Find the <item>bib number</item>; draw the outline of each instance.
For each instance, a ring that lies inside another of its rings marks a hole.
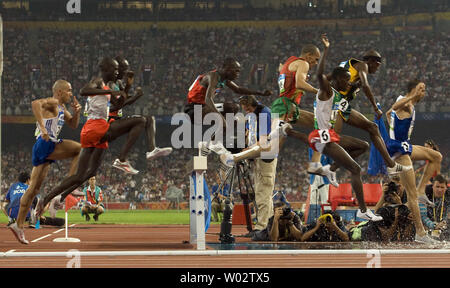
[[[401,145],[404,151],[405,152],[409,152],[410,148],[410,144],[407,142],[402,142]]]
[[[320,143],[329,143],[331,139],[331,137],[328,129],[322,129],[324,130],[319,130],[318,133],[319,133]]]
[[[345,112],[348,108],[349,106],[349,102],[345,99],[343,98],[338,104],[338,108],[341,112]]]

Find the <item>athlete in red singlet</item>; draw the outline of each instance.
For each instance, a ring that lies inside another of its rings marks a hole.
[[[254,91],[239,86],[233,81],[237,79],[240,73],[241,67],[239,63],[233,58],[226,58],[222,65],[219,69],[208,72],[197,77],[196,79],[189,89],[187,100],[187,103],[184,108],[184,112],[188,115],[193,123],[194,117],[194,105],[202,105],[202,117],[211,112],[215,112],[220,114],[214,103],[214,96],[221,92],[219,91],[226,86],[230,88],[234,93],[245,95],[255,95],[268,96],[273,93],[269,90],[265,90],[264,92]]]

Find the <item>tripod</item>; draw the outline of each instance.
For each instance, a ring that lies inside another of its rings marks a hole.
[[[249,207],[249,203],[255,201],[255,192],[251,181],[250,170],[250,164],[246,161],[241,161],[237,163],[231,168],[227,170],[225,177],[218,189],[219,192],[228,182],[231,192],[232,190],[235,178],[237,176],[241,199],[243,200],[247,229],[250,233],[252,230],[252,221]],[[254,205],[256,210],[257,205]]]

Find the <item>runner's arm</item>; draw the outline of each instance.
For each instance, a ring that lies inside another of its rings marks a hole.
[[[325,35],[322,35],[322,41],[324,45],[324,49],[323,54],[320,59],[319,62],[317,70],[317,78],[319,82],[320,92],[318,95],[319,99],[323,101],[327,100],[331,97],[333,93],[332,92],[331,86],[328,80],[327,75],[324,74],[325,66],[326,59],[328,55],[329,44],[328,40]]]
[[[58,100],[54,98],[46,98],[42,99],[38,99],[33,101],[32,104],[32,111],[40,128],[42,140],[43,139],[47,141],[49,140],[48,131],[47,131],[43,122],[43,117],[42,113],[43,109],[56,109],[56,108],[58,104]]]
[[[368,72],[368,68],[367,64],[363,63],[359,63],[362,65],[355,65],[355,68],[358,70],[358,74],[361,82],[361,86],[366,96],[369,100],[373,107],[373,108],[381,117],[382,111],[378,109],[375,99],[370,86],[367,78]],[[381,113],[377,112],[378,111],[380,111]]]
[[[247,95],[251,95],[270,96],[272,93],[272,91],[268,90],[266,90],[262,92],[258,91],[254,91],[247,88],[238,86],[235,82],[231,81],[227,81],[226,84],[232,91],[238,94]]]
[[[135,95],[131,97],[128,97],[125,101],[123,105],[124,106],[130,105],[137,101],[137,100],[143,96],[143,92],[141,87],[137,87],[136,90]]]
[[[214,98],[215,88],[218,82],[217,76],[214,73],[213,75],[207,74],[203,79],[207,81],[208,82],[208,86],[205,97],[205,104],[209,109],[209,110],[217,113],[223,117],[222,115],[215,106],[213,99]]]
[[[295,85],[296,89],[298,89],[316,94],[318,90],[308,83],[306,81],[309,69],[309,65],[308,63],[304,61],[300,61],[297,68],[295,78]]]
[[[72,110],[73,108],[74,115],[72,115],[66,108],[64,111],[65,121],[68,125],[70,127],[74,129],[75,129],[78,127],[80,118],[81,110],[81,106],[74,95],[71,103]]]
[[[97,78],[94,78],[88,83],[83,87],[81,88],[80,93],[81,96],[88,96],[107,95],[109,94],[114,95],[118,95],[117,91],[113,91],[109,89],[107,90],[103,89],[102,84],[103,82],[101,78],[95,77]]]

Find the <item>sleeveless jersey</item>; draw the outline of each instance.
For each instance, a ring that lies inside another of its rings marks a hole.
[[[109,116],[116,117],[122,117],[123,115],[122,109],[119,109],[119,110],[111,112],[109,112]],[[114,91],[120,91],[119,85],[116,83],[114,83],[114,85],[112,89]]]
[[[415,119],[415,112],[414,107],[412,113],[411,117],[400,120],[397,115],[393,110],[390,115],[391,119],[389,130],[389,135],[391,139],[401,141],[405,141],[409,140],[413,130]],[[402,96],[399,96],[396,101],[398,101],[406,97]]]
[[[329,100],[323,101],[319,100],[318,95],[319,92],[317,93],[315,102],[314,103],[314,125],[315,129],[325,130],[328,129],[333,129],[335,124],[339,109],[345,108],[347,107],[343,107],[342,103],[349,103],[343,99],[341,94],[332,87],[333,95]]]
[[[278,79],[278,83],[279,87],[280,97],[285,97],[289,98],[293,101],[298,105],[300,104],[301,98],[304,92],[302,90],[295,88],[295,81],[296,71],[289,71],[289,65],[293,62],[299,60],[305,60],[299,57],[291,56],[283,65]]]
[[[187,99],[188,99],[188,103],[205,104],[205,102],[207,87],[202,86],[200,83],[203,78],[206,74],[203,74],[198,76],[192,85],[190,86]],[[216,86],[215,95],[219,94],[221,90],[225,85],[225,81],[221,81],[219,75],[219,80]],[[214,70],[210,72],[216,72],[216,70]]]
[[[342,62],[341,62],[339,66],[344,68],[348,70],[350,73],[351,74],[350,83],[354,83],[358,81],[359,79],[359,74],[357,70],[353,67],[353,65],[361,61],[354,58],[352,58],[346,61]],[[349,90],[345,91],[340,91],[340,92],[343,96],[347,96],[352,89],[355,89],[353,88],[349,88]]]
[[[85,110],[85,117],[86,115],[88,120],[93,119],[103,119],[108,120],[109,111],[110,107],[110,100],[111,94],[106,94],[108,95],[101,95],[89,96],[86,103]],[[102,84],[102,88],[105,90],[109,90],[110,88],[103,83]]]
[[[44,118],[43,121],[45,127],[48,133],[49,137],[49,139],[53,142],[59,142],[58,137],[61,130],[64,124],[64,108],[62,105],[58,105],[58,113],[56,117],[50,118]],[[36,126],[35,134],[36,138],[40,137],[41,135],[42,134],[38,123],[36,123],[37,128]]]

